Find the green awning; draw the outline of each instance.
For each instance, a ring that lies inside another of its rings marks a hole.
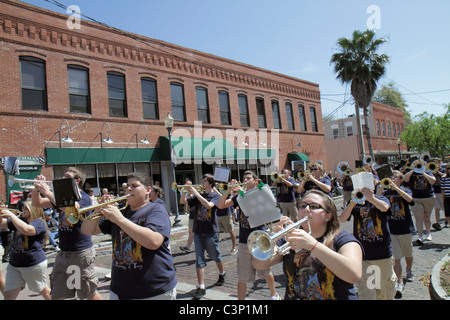
[[[292,153],[288,153],[288,161],[290,162],[296,160],[304,161],[308,163],[310,162],[309,158],[306,154],[302,153],[298,153],[290,152]]]
[[[46,148],[46,161],[47,165],[79,164],[111,163],[147,162],[154,161],[160,161],[158,149],[152,148]]]

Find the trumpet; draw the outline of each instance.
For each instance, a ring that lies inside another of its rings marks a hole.
[[[352,199],[355,203],[360,204],[361,204],[365,203],[366,199],[363,193],[359,188],[352,193]]]
[[[251,233],[248,238],[247,244],[250,252],[256,259],[264,261],[270,259],[274,255],[276,243],[277,241],[291,231],[295,229],[305,222],[308,222],[308,232],[311,233],[309,224],[308,217],[305,217],[294,223],[289,225],[285,228],[276,233],[271,235],[267,232],[259,230],[256,230]],[[278,254],[284,255],[288,253],[291,248],[289,243],[286,243],[278,248]]]
[[[52,181],[37,180],[31,179],[25,179],[15,178],[15,177],[11,175],[8,179],[8,184],[11,188],[13,184],[18,183],[19,183],[20,188],[27,189],[33,189],[35,188],[32,184],[37,181],[46,183],[50,185],[51,186],[52,185]]]
[[[220,185],[219,183],[219,192],[223,194],[228,193],[229,190],[236,186],[244,186],[247,184],[245,183],[229,184],[225,183],[221,183]]]
[[[392,182],[391,179],[387,178],[383,178],[380,182],[382,187],[386,189],[392,188],[391,187]]]
[[[285,175],[284,174],[280,174],[277,172],[272,172],[270,176],[271,178],[271,180],[276,181],[278,182],[280,179],[281,178],[285,178]]]
[[[424,162],[425,161],[420,160],[416,160],[411,164],[412,170],[416,173],[422,173],[426,170],[426,166]]]
[[[310,172],[309,170],[305,171],[300,171],[297,173],[297,177],[301,180],[305,180],[308,179],[308,174],[309,176]]]
[[[67,221],[73,225],[77,223],[81,220],[81,221],[88,220],[94,220],[102,217],[102,213],[95,213],[86,217],[84,215],[85,213],[95,209],[101,207],[121,201],[127,199],[129,196],[129,194],[98,204],[78,209],[79,208],[73,207],[65,207],[65,214]],[[124,210],[128,205],[128,201],[125,206],[118,210]]]
[[[439,169],[439,168],[436,163],[432,162],[429,162],[428,164],[427,162],[426,169],[432,173],[436,173]]]
[[[204,188],[200,185],[187,184],[185,185],[179,185],[175,182],[173,182],[171,186],[171,188],[175,193],[178,189],[182,189],[180,191],[181,192],[185,191],[183,189],[185,187],[194,187],[197,191],[201,192],[203,189]]]
[[[11,208],[4,207],[0,207],[0,211],[3,210],[7,210],[13,213],[17,216],[20,217],[22,213],[19,209]]]

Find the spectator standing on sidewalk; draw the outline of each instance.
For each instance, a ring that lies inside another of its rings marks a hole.
[[[445,176],[443,177],[441,186],[442,190],[442,194],[444,203],[445,217],[445,227],[449,227],[450,225],[450,163],[447,163],[445,169]]]

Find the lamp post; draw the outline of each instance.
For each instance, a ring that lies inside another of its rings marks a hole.
[[[101,144],[101,148],[103,148],[103,143],[112,144],[113,142],[110,137],[111,131],[110,124],[108,122],[104,122],[101,128],[100,134]],[[107,126],[109,131],[108,132],[108,137],[105,139],[103,139],[103,129],[106,124]]]
[[[168,114],[164,121],[165,128],[167,129],[169,138],[169,148],[170,156],[169,156],[172,173],[173,181],[176,181],[175,168],[175,166],[173,162],[172,153],[172,134],[171,136],[172,129],[174,125],[174,121],[173,116],[172,118],[169,112]],[[177,190],[174,191],[175,197],[175,216],[173,226],[176,226],[181,224],[181,220],[179,216],[178,203],[177,194]]]
[[[60,149],[62,146],[62,142],[68,143],[72,143],[73,141],[69,136],[70,128],[69,123],[67,119],[65,119],[61,122],[60,126],[59,135],[59,145]],[[65,138],[61,138],[61,133],[64,121],[67,125],[67,136]]]

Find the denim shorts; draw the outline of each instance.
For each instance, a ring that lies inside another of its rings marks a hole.
[[[199,234],[195,233],[194,238],[196,258],[196,268],[202,268],[206,267],[206,263],[204,253],[206,251],[211,259],[215,261],[216,263],[220,263],[222,259],[219,249],[219,240],[218,233],[204,234]]]

